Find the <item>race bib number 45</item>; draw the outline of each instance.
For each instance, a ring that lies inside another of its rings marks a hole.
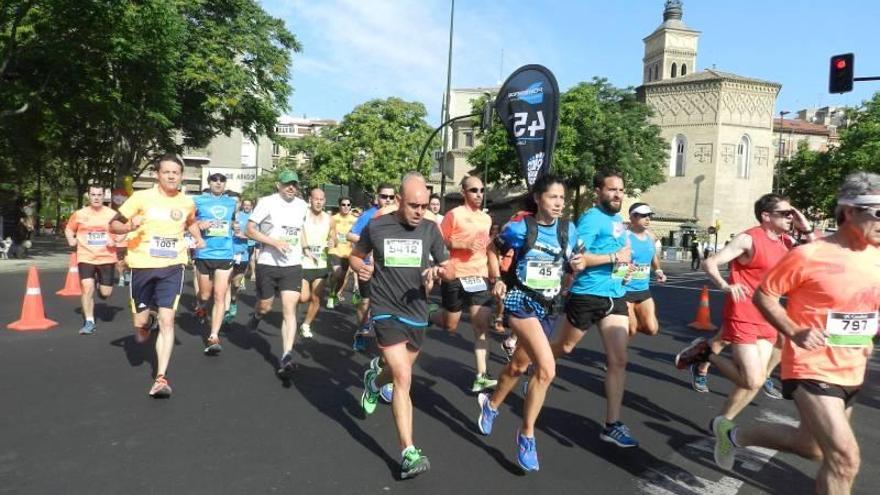
[[[526,267],[526,276],[525,285],[530,288],[538,290],[549,290],[561,288],[561,275],[562,263],[551,261],[528,261]]]
[[[383,252],[384,256],[385,266],[390,267],[421,267],[423,250],[421,239],[385,239]]]
[[[826,327],[827,332],[826,343],[832,346],[860,347],[873,345],[873,337],[878,333],[878,311],[861,313],[839,312],[828,312]]]

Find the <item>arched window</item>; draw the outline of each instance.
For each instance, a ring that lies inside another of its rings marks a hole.
[[[653,78],[654,80],[658,80],[659,78],[659,63],[657,64],[655,64],[653,71]]]
[[[678,134],[672,142],[669,166],[669,176],[674,177],[681,177],[685,176],[687,141],[684,135]]]
[[[651,77],[651,70],[650,68],[646,68],[646,72],[645,76],[646,82],[651,82],[652,78]]]
[[[681,76],[685,76],[687,73],[687,68],[686,64],[683,63],[681,67],[681,71],[680,74]]]
[[[671,78],[673,78],[677,77],[677,65],[674,61],[671,66]]]
[[[737,147],[736,153],[737,175],[740,178],[749,178],[750,172],[750,140],[748,135],[743,135]]]

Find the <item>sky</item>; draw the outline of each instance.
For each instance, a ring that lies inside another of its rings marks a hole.
[[[359,104],[375,98],[394,96],[426,104],[429,122],[438,125],[446,79],[450,13],[450,0],[259,0],[268,13],[283,20],[304,47],[292,57],[290,115],[339,120]],[[500,83],[517,67],[531,63],[543,64],[554,73],[563,91],[579,82],[602,76],[618,87],[638,86],[642,76],[643,39],[661,24],[664,0],[458,0],[455,5],[452,66],[452,88],[492,86]],[[857,105],[880,89],[880,82],[855,82],[854,92],[835,96],[827,93],[829,59],[832,54],[854,52],[856,76],[880,76],[880,45],[877,37],[880,2],[873,0],[840,0],[834,2],[807,0],[684,0],[684,23],[701,32],[697,57],[697,70],[711,68],[783,84],[775,109],[793,112],[807,107]]]

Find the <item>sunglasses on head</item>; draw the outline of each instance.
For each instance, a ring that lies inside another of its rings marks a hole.
[[[389,195],[385,194],[378,194],[379,198],[385,200],[392,200],[396,197],[395,196],[394,194]]]
[[[479,187],[470,187],[472,188],[468,188],[467,191],[474,194],[480,193],[484,193],[485,188],[483,187],[477,188]]]

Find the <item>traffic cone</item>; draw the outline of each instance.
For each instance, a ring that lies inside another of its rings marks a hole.
[[[70,254],[71,255],[68,267],[68,272],[64,288],[56,292],[57,295],[66,296],[79,296],[82,294],[80,286],[80,279],[78,271],[78,262],[76,252]]]
[[[698,310],[694,321],[688,325],[691,328],[707,331],[713,331],[718,328],[712,324],[711,320],[709,302],[709,292],[708,287],[704,285],[700,297]]]
[[[28,274],[26,293],[23,302],[21,315],[20,319],[7,325],[7,329],[19,331],[45,330],[57,325],[57,322],[47,319],[45,315],[43,303],[37,270],[35,266],[30,266]]]

